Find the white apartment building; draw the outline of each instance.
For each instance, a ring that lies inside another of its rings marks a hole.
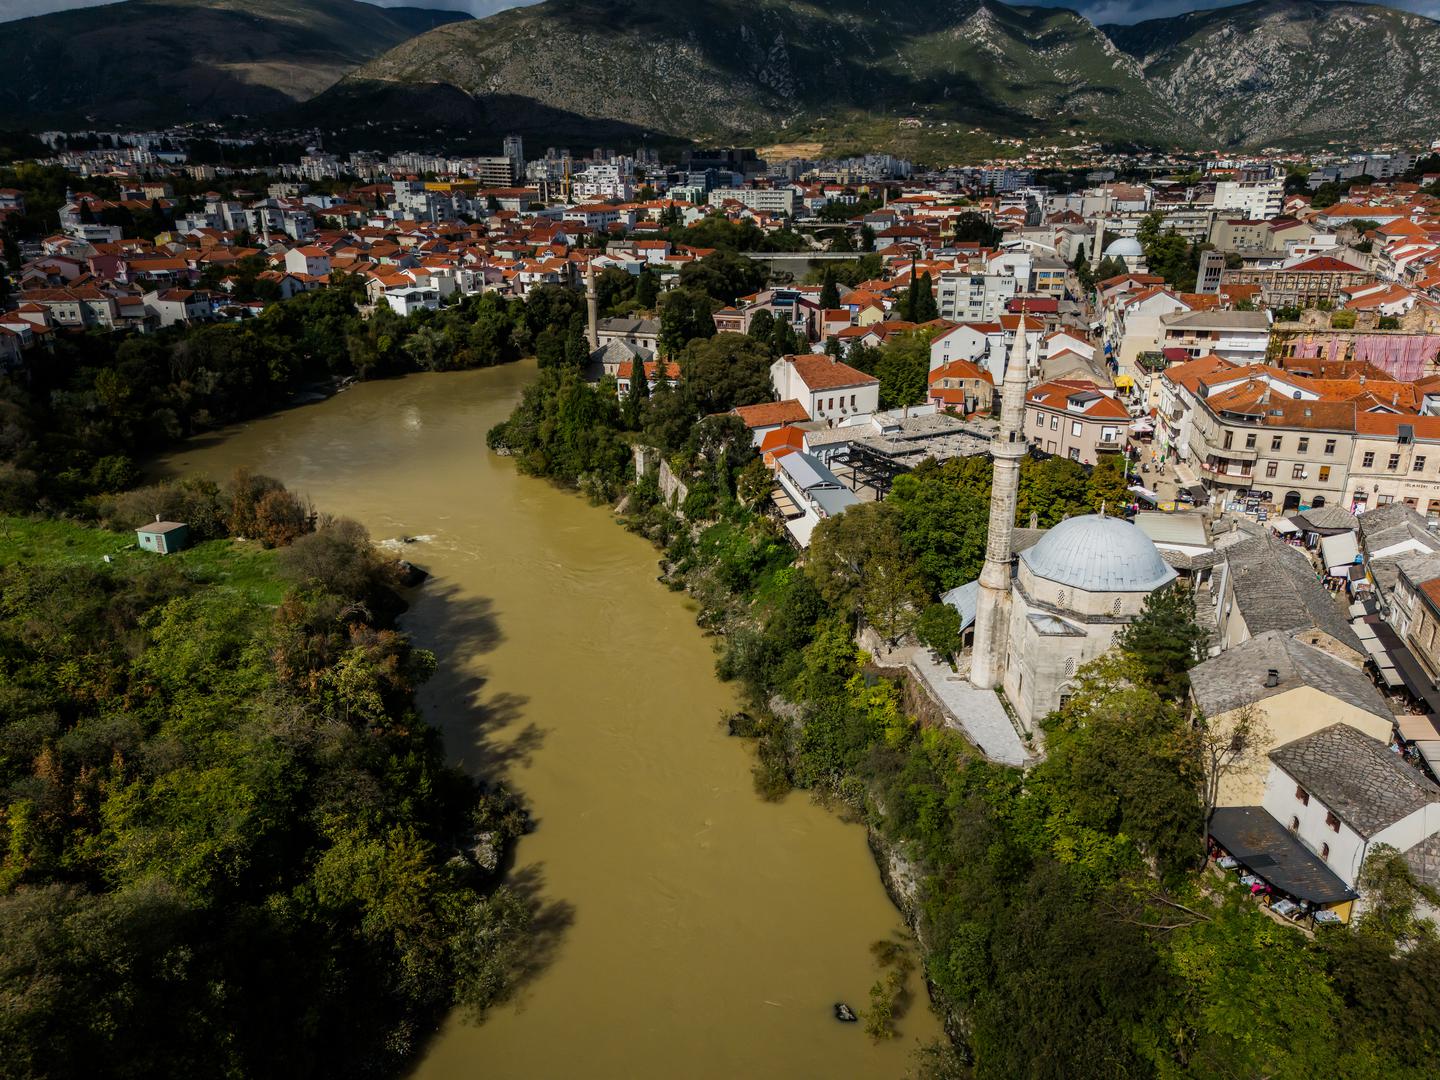
[[[1216,186],[1213,206],[1216,211],[1232,214],[1241,214],[1250,220],[1266,220],[1279,216],[1283,208],[1284,192],[1284,179],[1244,181],[1219,181]]]
[[[772,188],[717,188],[709,193],[708,202],[711,206],[721,206],[724,202],[733,200],[752,210],[773,213],[793,214],[795,203],[795,190],[787,186]]]

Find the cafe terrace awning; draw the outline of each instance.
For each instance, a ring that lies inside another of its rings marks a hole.
[[[1355,899],[1357,895],[1317,856],[1306,848],[1261,807],[1220,807],[1213,812],[1209,828],[1210,836],[1243,866],[1277,890],[1304,901],[1324,905]]]

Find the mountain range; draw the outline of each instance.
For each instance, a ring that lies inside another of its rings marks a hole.
[[[1124,26],[1098,26],[1070,9],[1010,6],[995,0],[712,0],[684,5],[658,0],[556,0],[424,29],[422,19],[446,20],[446,13],[374,8],[348,0],[129,0],[111,7],[41,17],[7,25],[0,58],[15,73],[0,102],[28,121],[83,111],[117,118],[176,114],[181,103],[196,114],[287,109],[284,119],[341,125],[363,119],[443,124],[493,135],[506,131],[580,144],[645,135],[656,139],[737,142],[832,140],[837,129],[859,130],[879,149],[902,130],[1037,135],[1062,132],[1190,147],[1239,147],[1332,140],[1365,144],[1432,138],[1440,106],[1440,24],[1409,12],[1340,0],[1265,0]],[[235,19],[254,27],[255,41],[226,29]],[[170,15],[138,20],[127,12],[152,10]]]
[[[271,112],[309,99],[364,62],[418,34],[469,17],[455,12],[412,8],[382,8],[355,0],[127,0],[101,7],[70,10],[0,24],[0,127],[24,126],[32,129],[58,125],[138,125]]]

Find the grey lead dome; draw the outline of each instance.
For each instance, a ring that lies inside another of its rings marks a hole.
[[[1036,577],[1090,592],[1151,592],[1167,584],[1178,575],[1162,558],[1154,543],[1136,526],[1120,518],[1100,515],[1085,515],[1067,519],[1047,532],[1037,544],[1021,553],[1020,557]]]
[[[1120,238],[1113,241],[1104,249],[1103,256],[1107,257],[1136,258],[1143,256],[1145,251],[1139,241],[1133,238]]]

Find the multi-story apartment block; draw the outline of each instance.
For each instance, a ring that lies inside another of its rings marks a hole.
[[[1032,445],[1040,450],[1086,464],[1094,464],[1102,453],[1118,453],[1124,449],[1130,417],[1126,407],[1093,382],[1078,380],[1054,380],[1035,387],[1027,393],[1025,431]]]
[[[1271,179],[1248,181],[1222,181],[1217,183],[1213,206],[1219,212],[1237,212],[1247,218],[1263,220],[1277,216],[1282,211],[1284,194],[1284,179]]]
[[[1343,498],[1353,451],[1356,404],[1352,401],[1323,401],[1312,391],[1297,390],[1267,378],[1251,378],[1240,384],[1213,390],[1201,381],[1188,439],[1188,455],[1208,487],[1222,498],[1229,493],[1253,489],[1272,491],[1274,502],[1286,510],[1335,504]]]
[[[1266,312],[1252,311],[1202,310],[1175,313],[1161,317],[1160,350],[1178,349],[1191,358],[1214,354],[1239,363],[1258,362],[1265,357],[1269,339],[1270,318]]]

